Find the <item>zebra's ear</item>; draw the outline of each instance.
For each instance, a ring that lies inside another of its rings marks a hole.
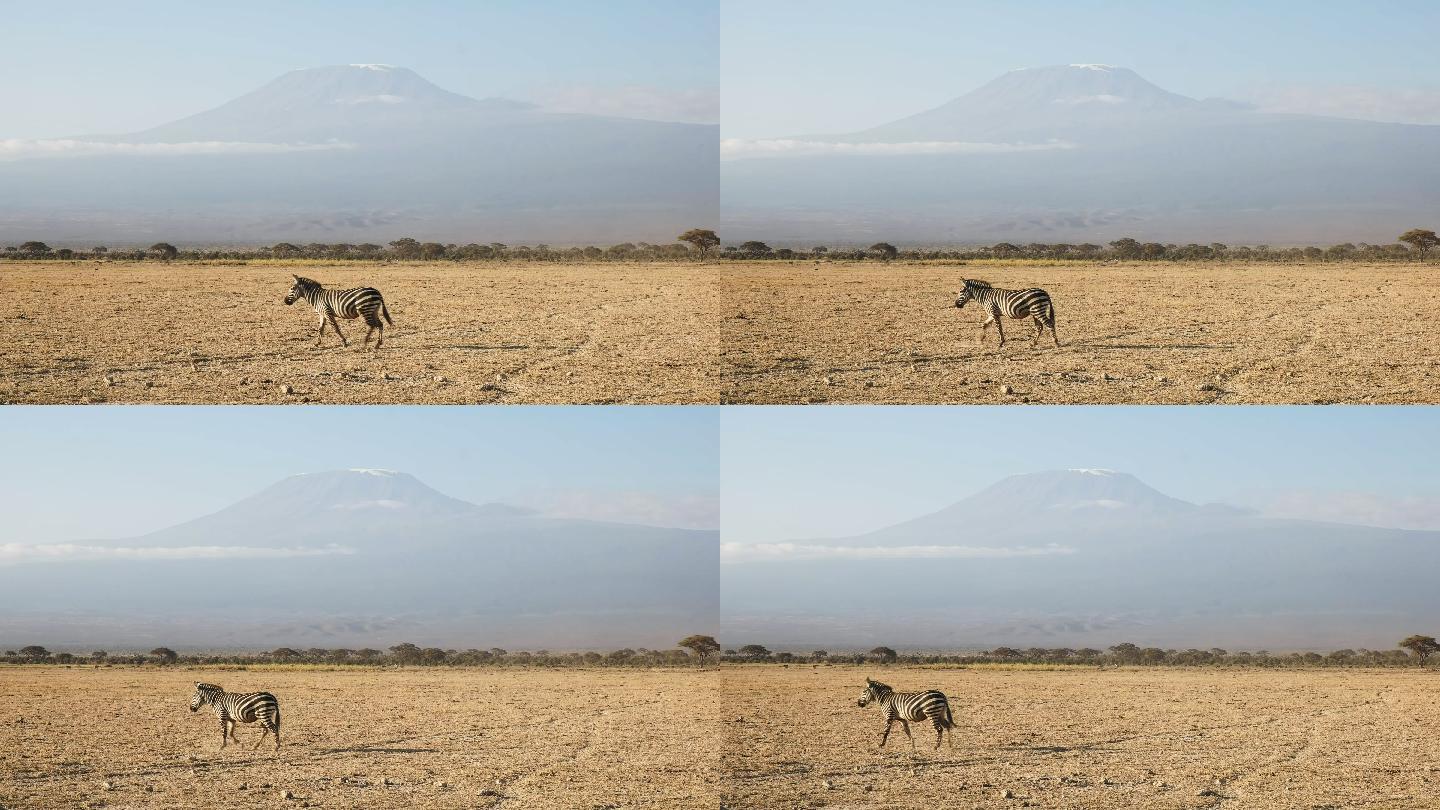
[[[293,279],[294,278],[296,282],[300,282],[300,277],[297,275],[292,274]]]

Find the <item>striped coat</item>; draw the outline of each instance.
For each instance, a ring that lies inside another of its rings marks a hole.
[[[227,693],[219,686],[198,682],[189,707],[192,712],[196,712],[203,706],[209,706],[219,719],[222,732],[222,749],[227,746],[227,738],[241,743],[234,731],[237,724],[259,722],[265,730],[252,749],[257,749],[269,734],[274,733],[276,751],[280,746],[280,714],[278,701],[273,694],[266,692],[242,693]]]
[[[954,747],[953,736],[954,720],[946,697],[941,691],[929,690],[918,692],[897,692],[887,685],[867,678],[867,686],[857,702],[861,708],[872,702],[879,704],[885,712],[886,727],[880,743],[881,749],[885,746],[894,723],[898,721],[915,749],[915,743],[909,727],[909,722],[931,721],[937,733],[935,749],[939,749],[946,731],[950,731],[950,747]]]
[[[1048,325],[1055,347],[1059,346],[1055,326],[1055,309],[1049,294],[1042,289],[1034,288],[1011,290],[992,287],[988,282],[966,279],[956,297],[955,308],[962,308],[970,301],[974,300],[988,317],[981,323],[982,333],[979,339],[984,342],[990,324],[995,324],[999,338],[999,346],[1003,347],[1005,340],[1002,318],[1020,319],[1031,318],[1037,330],[1031,340],[1039,340]]]
[[[316,346],[321,346],[326,324],[331,326],[342,341],[342,346],[348,346],[348,341],[340,329],[336,318],[352,319],[363,318],[368,328],[364,343],[367,347],[371,337],[378,329],[379,335],[375,346],[377,350],[383,344],[385,323],[393,324],[381,293],[373,287],[354,288],[341,290],[325,289],[320,283],[304,277],[294,276],[294,283],[283,301],[288,306],[303,298],[317,313],[321,320]]]

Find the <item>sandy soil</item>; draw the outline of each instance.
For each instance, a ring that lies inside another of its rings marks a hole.
[[[0,667],[0,808],[204,807],[547,808],[717,807],[718,674],[713,671],[567,670],[366,670],[208,671],[121,668]],[[231,690],[272,690],[282,703],[282,751],[248,749],[261,732],[254,726],[240,727],[244,748],[219,750],[219,721],[212,715],[187,711],[194,680],[213,682]]]
[[[1440,675],[1434,671],[1068,670],[1043,671],[828,667],[728,666],[722,673],[726,807],[974,808],[1406,808],[1440,808]],[[885,724],[878,708],[855,705],[869,675],[903,690],[937,688],[948,694],[957,723],[954,750],[933,751],[934,728],[914,725],[919,751],[914,755],[898,724],[885,751],[876,748]]]
[[[1429,301],[1440,280],[1440,267],[1407,265],[1062,265],[943,266],[928,264],[767,263],[727,264],[723,276],[722,401],[748,403],[1176,403],[1440,403],[1440,340]],[[1007,345],[997,352],[994,329],[982,347],[976,307],[954,309],[954,293],[967,275],[1006,288],[1041,287],[1052,293],[1058,316],[1059,350],[1046,338],[1035,347],[1023,322],[1007,321]]]
[[[285,262],[272,265],[231,265],[46,263],[0,264],[0,402],[37,403],[125,402],[130,403],[716,403],[718,396],[718,312],[712,268],[693,264],[513,265],[332,265]],[[293,272],[337,287],[374,286],[382,291],[395,323],[378,355],[367,355],[358,348],[365,332],[359,321],[341,322],[352,347],[343,349],[328,329],[324,347],[314,348],[319,318],[303,304],[283,306]]]

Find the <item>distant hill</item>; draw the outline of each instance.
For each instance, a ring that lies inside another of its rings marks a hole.
[[[83,544],[118,550],[112,556],[0,566],[0,641],[143,646],[164,643],[196,647],[369,646],[407,641],[448,647],[514,645],[553,647],[632,646],[667,647],[691,632],[713,632],[718,614],[717,533],[546,517],[504,504],[474,504],[443,495],[408,474],[383,470],[348,470],[293,476],[217,512],[140,537]]]
[[[1440,533],[1266,518],[1233,506],[1193,504],[1158,492],[1131,475],[1105,470],[1067,470],[1013,476],[939,511],[863,535],[807,540],[755,549],[727,545],[722,577],[725,636],[736,643],[815,644],[852,648],[877,644],[958,647],[981,645],[1092,646],[1129,641],[1165,647],[1197,645],[1280,649],[1372,646],[1387,648],[1415,629],[1440,625],[1440,594],[1433,586],[1433,572],[1440,569]]]
[[[718,129],[713,126],[546,112],[530,104],[502,99],[473,99],[441,89],[408,69],[382,65],[347,65],[293,71],[220,107],[138,133],[65,138],[25,152],[0,153],[0,233],[13,240],[144,242],[381,242],[405,236],[440,242],[546,242],[557,245],[633,241],[669,242],[689,227],[713,227],[718,217]]]
[[[1070,65],[1012,71],[943,105],[863,132],[792,137],[766,143],[726,142],[722,174],[723,224],[727,240],[760,239],[782,244],[841,243],[868,244],[881,238],[899,243],[1104,242],[1125,236],[1160,242],[1298,243],[1391,242],[1405,229],[1440,221],[1440,166],[1430,157],[1440,152],[1440,127],[1271,114],[1219,99],[1198,100],[1165,91],[1127,69],[1102,65]]]

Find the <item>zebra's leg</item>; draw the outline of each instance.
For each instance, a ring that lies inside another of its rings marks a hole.
[[[341,339],[342,341],[342,346],[348,347],[348,341],[339,326],[333,315],[329,316],[331,325],[334,330]]]
[[[937,733],[937,740],[935,746],[935,750],[939,750],[943,741],[944,735],[944,724],[943,719],[937,716],[934,720],[934,726]]]
[[[992,315],[992,319],[995,321],[995,325],[997,329],[997,333],[999,337],[999,343],[997,348],[1002,348],[1005,342],[1005,338],[1003,329],[1002,316],[998,316]]]
[[[1043,336],[1044,328],[1044,321],[1037,315],[1032,316],[1036,331],[1032,338],[1032,343],[1037,343],[1041,336]]]
[[[228,742],[229,726],[229,720],[222,718],[220,722],[222,733],[222,745],[219,747],[223,750],[226,746]]]
[[[231,740],[241,745],[241,741],[238,737],[238,723],[232,719],[229,724],[230,734]]]
[[[880,743],[879,747],[883,749],[888,741],[888,737],[893,727],[894,720],[887,720],[887,724]]]
[[[324,332],[327,321],[327,319],[322,317],[316,344],[317,348],[322,345]]]
[[[904,731],[912,746],[912,753],[917,751],[914,739],[909,727],[909,722],[901,718],[900,722]]]
[[[280,748],[280,725],[278,720],[276,720],[273,729],[274,741],[275,739],[274,747],[277,752]],[[953,744],[953,738],[952,740],[952,746]]]
[[[362,349],[368,349],[369,341],[374,331],[374,326],[367,326],[367,331],[362,345]]]
[[[1051,330],[1054,347],[1059,348],[1058,337],[1055,330],[1055,317],[1052,310],[1048,319],[1048,324]]]
[[[988,327],[994,320],[992,316],[981,322],[981,334],[979,342],[983,345],[988,334]]]
[[[262,734],[253,747],[252,750],[258,750],[260,745],[271,732],[269,725],[262,722]]]

